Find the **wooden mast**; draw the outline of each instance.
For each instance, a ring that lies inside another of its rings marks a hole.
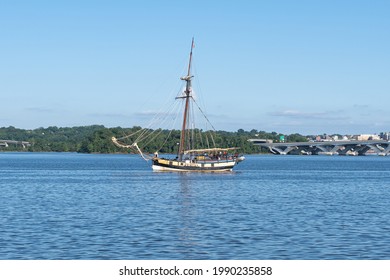
[[[183,122],[181,131],[181,135],[178,153],[178,157],[179,161],[182,160],[182,156],[184,152],[185,148],[185,143],[186,137],[185,132],[189,116],[188,117],[189,111],[189,100],[191,96],[191,90],[192,92],[191,83],[191,78],[194,76],[191,76],[191,71],[192,53],[194,46],[194,38],[192,38],[191,49],[189,59],[188,69],[187,76],[183,77],[180,79],[186,81],[186,88],[184,92],[186,96],[182,97],[185,98],[185,104],[183,118]]]

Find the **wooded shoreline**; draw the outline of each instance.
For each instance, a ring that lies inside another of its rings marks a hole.
[[[111,136],[121,137],[135,132],[141,129],[138,125],[131,128],[124,128],[120,127],[108,128],[102,125],[91,125],[89,126],[65,127],[52,126],[45,128],[39,128],[30,130],[16,128],[12,126],[0,128],[0,139],[6,139],[18,141],[26,141],[32,144],[26,148],[19,145],[9,145],[0,147],[0,151],[18,151],[41,152],[68,152],[91,153],[131,153],[131,151],[119,148],[112,143]],[[254,129],[247,131],[240,129],[235,132],[221,131],[215,131],[215,143],[230,147],[240,147],[242,153],[247,154],[259,153],[262,152],[260,148],[247,141],[249,138],[258,138],[278,141],[283,134],[272,132],[258,131]],[[166,142],[166,138],[170,131],[162,129],[158,136],[142,148],[146,153],[154,153],[157,149],[162,153],[169,153],[173,154],[177,152],[177,143],[180,138],[180,130],[173,130],[171,133],[171,140]],[[307,137],[297,134],[287,135],[289,142],[307,142]],[[165,143],[164,147],[160,149],[163,143]]]

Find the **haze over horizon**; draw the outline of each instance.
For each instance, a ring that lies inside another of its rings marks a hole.
[[[53,126],[63,127],[82,126],[95,124],[110,127],[145,126],[151,116],[181,88],[179,77],[185,73],[191,40],[195,36],[194,75],[199,81],[193,85],[201,97],[210,120],[217,130],[235,131],[256,129],[269,132],[311,134],[367,134],[390,131],[389,103],[390,99],[390,37],[390,2],[386,1],[278,1],[198,1],[194,4],[178,1],[30,1],[4,2],[0,3],[0,61],[0,127],[12,126],[25,129]]]

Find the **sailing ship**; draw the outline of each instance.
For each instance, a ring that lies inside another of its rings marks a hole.
[[[211,140],[197,141],[207,145],[201,148],[196,148],[196,137],[193,137],[194,134],[202,134],[202,130],[192,127],[191,117],[190,113],[194,107],[198,109],[210,125],[215,130],[202,110],[195,100],[192,85],[193,76],[191,72],[192,64],[192,57],[194,46],[194,39],[192,39],[189,61],[186,75],[180,78],[185,84],[184,90],[174,99],[182,101],[184,108],[182,111],[182,121],[180,133],[180,140],[177,144],[177,154],[171,158],[167,158],[159,156],[159,151],[156,151],[153,155],[143,152],[139,145],[141,141],[147,139],[147,133],[152,134],[156,130],[142,129],[133,134],[125,136],[120,138],[112,137],[113,143],[122,148],[129,148],[140,154],[143,159],[152,161],[152,169],[155,171],[178,171],[191,172],[196,171],[205,172],[232,171],[233,167],[245,159],[242,155],[238,153],[239,147],[231,147],[221,148],[216,146],[213,136]],[[127,144],[123,142],[126,138],[130,138],[138,133],[138,137],[134,139],[132,144]],[[155,135],[149,137],[156,137]]]

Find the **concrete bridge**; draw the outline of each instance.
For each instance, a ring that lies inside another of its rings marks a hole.
[[[28,142],[26,141],[22,141],[6,140],[0,140],[0,146],[4,146],[6,147],[10,146],[7,144],[22,145],[24,149],[26,146],[30,146],[32,145]]]
[[[390,142],[383,140],[375,140],[359,141],[355,140],[347,141],[335,141],[313,142],[302,142],[280,143],[271,143],[261,139],[249,139],[249,141],[258,146],[268,148],[271,153],[284,155],[291,154],[298,154],[317,155],[321,154],[330,155],[365,155],[369,151],[378,155],[386,156],[390,154]]]

